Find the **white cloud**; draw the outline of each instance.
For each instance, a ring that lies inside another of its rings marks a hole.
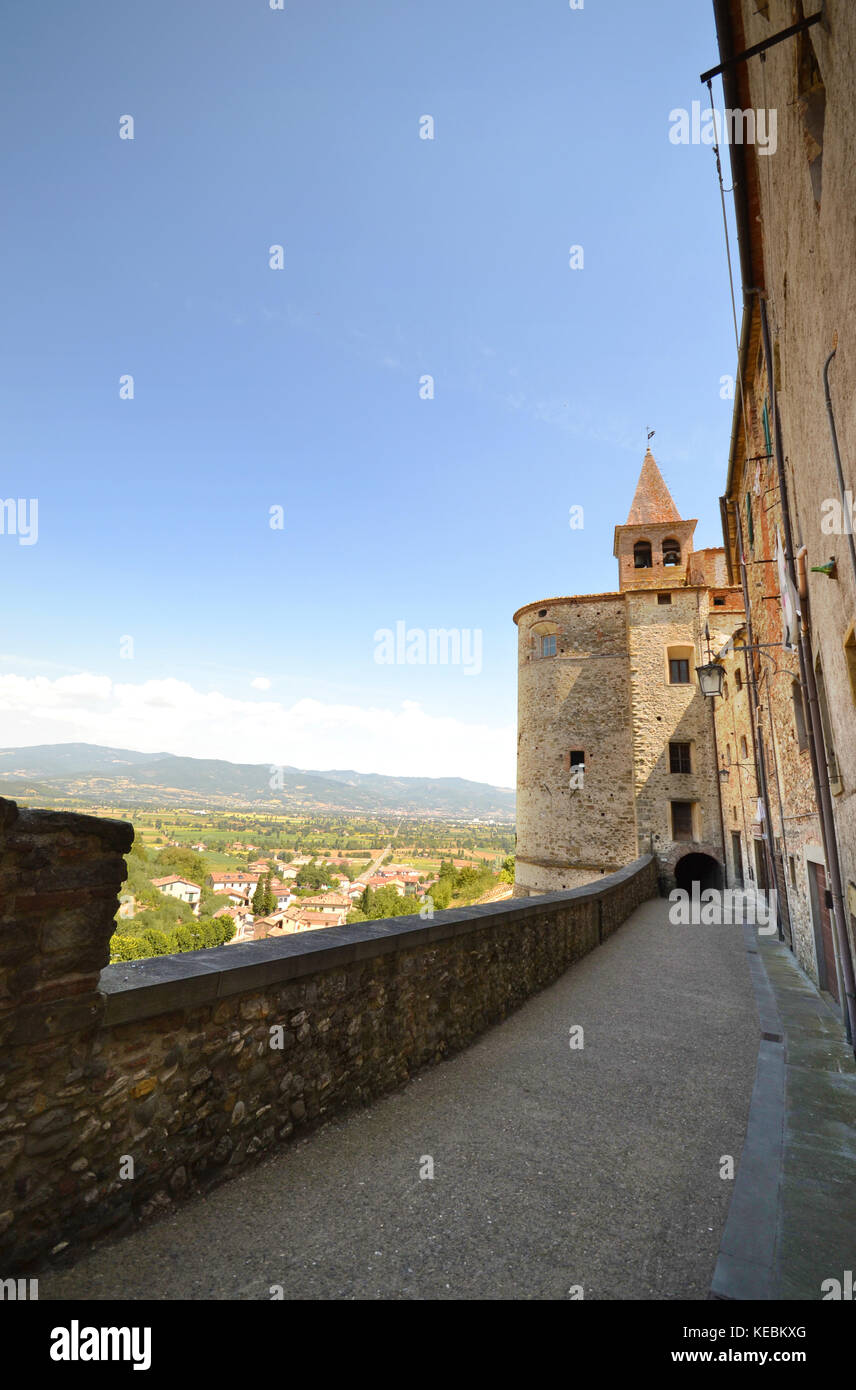
[[[154,752],[315,769],[336,768],[404,776],[456,776],[507,786],[514,784],[515,733],[511,727],[491,727],[427,713],[417,702],[403,701],[396,707],[386,708],[327,703],[305,698],[288,707],[276,701],[237,700],[218,692],[204,692],[176,679],[150,680],[136,684],[112,682],[109,677],[82,673],[56,678],[0,675],[0,726],[5,747],[57,742],[87,742]]]
[[[271,688],[271,681],[269,678],[262,676],[257,676],[251,682],[251,687],[259,690],[266,691]]]

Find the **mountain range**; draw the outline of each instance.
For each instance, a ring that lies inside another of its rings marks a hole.
[[[55,807],[81,802],[151,809],[183,807],[187,809],[268,809],[289,812],[312,811],[330,813],[394,814],[432,818],[461,817],[513,822],[515,801],[513,790],[458,778],[395,777],[344,770],[317,771],[176,756],[165,752],[150,754],[83,743],[67,743],[0,750],[0,796]]]

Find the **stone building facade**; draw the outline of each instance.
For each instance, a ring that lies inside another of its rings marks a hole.
[[[763,155],[754,144],[730,144],[743,305],[731,446],[722,508],[729,577],[746,583],[749,652],[728,661],[730,683],[739,659],[745,664],[737,718],[747,724],[750,770],[739,772],[744,791],[766,783],[770,817],[762,838],[784,905],[783,933],[802,965],[840,1009],[852,994],[856,885],[856,555],[852,531],[856,444],[856,107],[856,7],[848,0],[805,5],[799,0],[714,0],[726,108],[776,111],[776,153]],[[736,803],[737,776],[728,778],[726,822],[730,826]],[[783,608],[782,590],[790,594],[794,615]],[[764,54],[746,52],[766,42]]]
[[[526,896],[578,886],[633,860],[641,853],[655,853],[664,885],[694,880],[711,885],[720,879],[724,858],[716,734],[711,706],[700,693],[694,668],[707,658],[707,631],[713,648],[723,648],[743,620],[742,591],[728,580],[723,549],[693,550],[694,520],[682,520],[651,453],[647,451],[627,521],[614,530],[620,584],[616,592],[538,600],[513,615],[519,631],[519,678],[516,896]]]

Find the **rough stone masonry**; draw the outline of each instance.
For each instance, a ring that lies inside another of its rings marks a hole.
[[[410,917],[105,967],[132,828],[89,816],[28,810],[0,801],[0,1276],[71,1260],[97,1238],[121,1233],[230,1176],[294,1135],[404,1084],[416,1071],[463,1047],[609,936],[657,887],[656,865],[649,855],[593,885],[536,899],[442,912],[430,923]]]

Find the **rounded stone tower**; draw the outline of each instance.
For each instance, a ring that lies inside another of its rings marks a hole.
[[[712,602],[739,610],[739,595],[728,589],[722,551],[692,551],[695,522],[681,519],[650,450],[646,454],[627,521],[616,527],[614,551],[619,567],[619,589],[608,593],[543,599],[518,609],[518,748],[516,896],[558,891],[587,883],[630,862],[643,852],[656,852],[666,881],[689,852],[708,857],[715,868],[722,858],[722,838],[716,753],[711,713],[694,679],[715,582],[723,582]]]

